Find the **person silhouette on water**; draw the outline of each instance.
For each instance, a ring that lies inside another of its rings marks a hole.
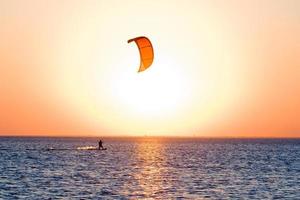
[[[99,143],[99,150],[102,149],[104,149],[102,140],[99,140],[98,145]]]

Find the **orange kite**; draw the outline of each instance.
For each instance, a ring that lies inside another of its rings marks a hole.
[[[141,72],[145,70],[150,67],[153,62],[154,56],[154,54],[153,47],[150,41],[147,37],[141,36],[142,37],[138,37],[128,40],[128,44],[129,43],[133,41],[136,43],[139,49],[140,55],[140,61],[141,59],[140,66],[138,72]]]

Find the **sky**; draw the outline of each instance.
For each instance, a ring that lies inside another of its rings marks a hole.
[[[100,1],[85,0],[33,1],[0,0],[0,135],[63,136],[174,136],[225,137],[300,137],[300,0],[209,1],[195,0],[178,1],[164,0],[142,1],[136,0],[118,1],[114,0]],[[143,72],[137,73],[140,62],[138,49],[134,43],[127,44],[127,40],[139,36],[147,36],[154,46],[154,61],[151,67]]]

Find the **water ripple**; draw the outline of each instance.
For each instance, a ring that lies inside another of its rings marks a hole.
[[[117,139],[106,139],[105,144],[107,151],[76,150],[77,147],[96,144],[96,139],[62,138],[9,138],[1,137],[0,142],[0,199],[14,199],[18,198],[27,199],[59,199],[63,198],[94,199],[168,199],[172,198],[199,199],[300,199],[300,140],[255,140],[221,139],[211,140],[207,139],[191,140],[185,139],[181,140],[169,139],[129,139],[125,140]]]

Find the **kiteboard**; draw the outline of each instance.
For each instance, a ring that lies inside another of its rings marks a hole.
[[[103,151],[108,149],[106,148],[101,148],[103,149],[96,148],[94,149],[84,149],[87,150],[94,150]]]

